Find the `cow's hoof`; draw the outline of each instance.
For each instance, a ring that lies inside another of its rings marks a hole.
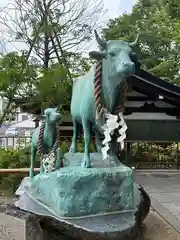
[[[70,147],[69,150],[70,153],[76,153],[76,148],[72,147]]]
[[[81,167],[82,166],[84,168],[91,168],[91,164],[89,163],[82,163]]]
[[[91,163],[89,158],[87,157],[86,156],[83,160],[82,165],[81,166],[85,168],[91,168]]]
[[[97,150],[95,150],[99,153],[102,153],[102,148],[97,148]]]

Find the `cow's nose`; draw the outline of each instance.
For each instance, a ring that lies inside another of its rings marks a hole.
[[[56,118],[57,120],[61,119],[61,115],[60,114],[56,114]]]
[[[123,62],[123,65],[126,67],[133,67],[134,65],[134,63],[132,62]]]
[[[135,71],[135,66],[133,62],[123,62],[123,66],[129,70],[131,71]]]

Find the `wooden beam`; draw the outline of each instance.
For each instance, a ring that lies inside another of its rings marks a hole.
[[[145,106],[141,107],[126,107],[125,110],[124,115],[128,115],[132,113],[140,112],[141,113],[165,113],[172,116],[176,116],[179,115],[180,111],[180,109],[174,108],[168,108],[162,107],[164,108],[152,107],[151,109],[151,105],[149,108]]]
[[[148,97],[142,96],[128,96],[125,98],[129,101],[145,101],[143,102],[148,101],[154,101],[159,100],[158,97],[154,96],[153,97],[151,96],[146,96]]]
[[[28,168],[21,168],[17,169],[13,168],[15,169],[0,169],[0,174],[12,174],[25,173],[29,173],[30,169]],[[39,172],[40,170],[40,168],[34,168],[34,172]]]
[[[150,83],[144,81],[140,78],[134,76],[129,78],[128,77],[128,81],[133,87],[133,89],[137,87],[138,85],[138,89],[143,93],[149,95],[153,94],[157,96],[161,95],[165,97],[167,99],[169,99],[174,102],[175,105],[176,103],[176,106],[180,107],[180,98],[168,89],[162,88],[161,86],[157,86],[153,85],[149,82]],[[143,90],[140,90],[141,89]]]
[[[163,93],[159,93],[155,90],[157,89],[149,88],[150,89],[146,88],[144,88],[142,87],[141,89],[141,85],[138,85],[138,88],[137,86],[133,86],[133,90],[143,94],[145,94],[149,96],[151,97],[149,98],[153,98],[158,96],[161,95],[164,97],[163,101],[170,104],[180,108],[180,102],[177,101],[172,98],[168,97],[164,94]]]

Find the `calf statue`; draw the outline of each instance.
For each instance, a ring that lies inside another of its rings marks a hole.
[[[56,126],[60,123],[61,117],[60,113],[57,110],[57,108],[46,108],[43,115],[37,116],[38,119],[43,121],[41,126],[36,128],[32,136],[31,145],[31,163],[30,170],[29,174],[31,178],[34,176],[34,167],[36,155],[37,151],[40,155],[40,173],[52,171],[52,170],[54,166],[54,159],[55,161],[55,169],[59,169],[61,165],[62,154],[61,153],[59,145],[60,135],[60,131],[58,126]]]
[[[118,160],[116,157],[117,149],[117,142],[121,143],[121,150],[124,146],[124,140],[126,137],[126,133],[127,127],[123,117],[123,108],[127,86],[126,78],[135,72],[135,65],[132,60],[133,56],[132,47],[136,45],[138,40],[138,36],[134,42],[130,43],[120,40],[112,40],[106,41],[101,39],[95,30],[96,39],[100,47],[100,51],[93,51],[89,53],[90,57],[98,61],[93,65],[87,74],[74,79],[71,103],[71,113],[73,121],[73,130],[74,132],[70,152],[75,153],[76,151],[77,133],[79,124],[82,124],[84,132],[84,146],[85,144],[82,166],[87,168],[91,167],[90,154],[89,155],[90,135],[90,130],[92,127],[95,131],[97,149],[102,151],[104,158],[107,158],[107,151],[117,164]],[[103,142],[104,147],[102,149],[100,138],[100,134],[104,134],[105,138]],[[114,133],[118,131],[118,136]]]

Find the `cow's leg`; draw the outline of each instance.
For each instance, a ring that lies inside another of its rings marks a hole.
[[[34,177],[34,168],[36,156],[37,149],[35,148],[37,147],[31,146],[31,152],[30,161],[31,161],[30,165],[29,176],[31,179]]]
[[[91,126],[87,119],[83,118],[82,119],[82,124],[84,132],[84,158],[82,163],[82,167],[90,168],[91,166],[90,156],[89,149],[91,136],[90,131]]]
[[[75,120],[74,118],[73,120],[73,136],[71,145],[69,151],[73,153],[76,153],[77,149],[77,140],[78,128],[78,124]]]
[[[61,147],[57,148],[56,153],[56,157],[55,168],[56,170],[60,169],[61,165],[61,163],[63,155],[60,148]]]
[[[44,155],[43,157],[43,154],[41,154],[40,159],[40,174],[43,174],[44,172],[43,159]]]
[[[100,136],[99,132],[95,131],[95,143],[97,152],[101,152],[101,150],[103,146],[101,142]]]
[[[120,162],[117,156],[118,151],[118,147],[117,138],[115,135],[113,136],[112,137],[110,145],[109,154],[111,158],[112,158],[114,163],[119,165]]]

